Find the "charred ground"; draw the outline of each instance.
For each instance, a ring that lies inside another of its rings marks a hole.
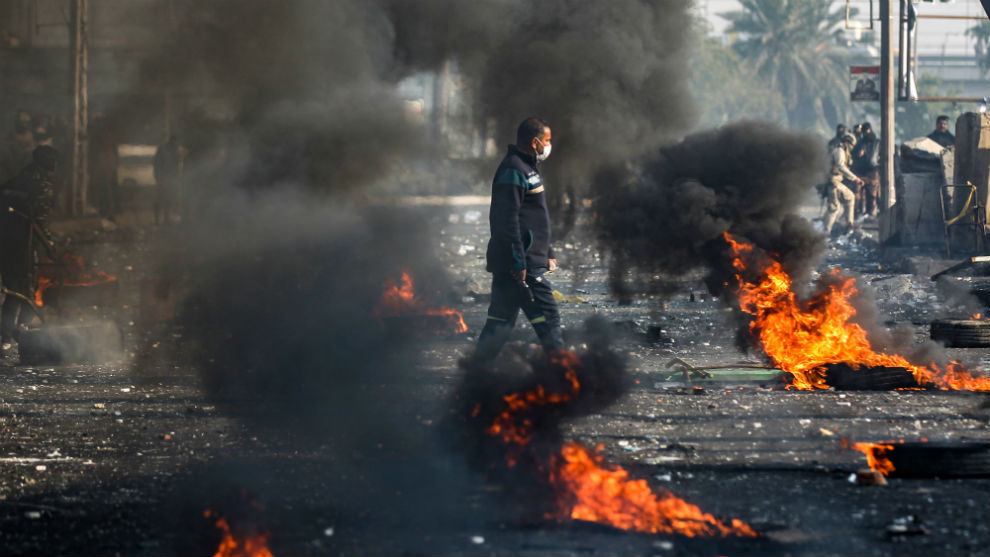
[[[781,555],[982,555],[990,538],[986,479],[891,479],[887,487],[861,487],[848,482],[849,473],[866,465],[862,453],[842,449],[842,441],[889,439],[987,440],[987,395],[944,392],[791,392],[775,381],[689,384],[664,379],[665,364],[676,355],[696,365],[761,363],[757,355],[739,353],[734,346],[734,321],[722,303],[706,295],[702,276],[681,279],[668,298],[641,299],[620,307],[606,288],[607,273],[587,239],[571,236],[560,248],[564,268],[553,282],[559,291],[588,300],[562,304],[565,323],[572,330],[593,313],[622,324],[615,348],[628,357],[629,389],[614,405],[562,424],[562,436],[603,447],[603,455],[659,489],[667,489],[719,517],[742,519],[767,536],[761,540],[702,539],[634,534],[588,524],[555,524],[538,515],[532,495],[489,477],[452,443],[444,422],[456,408],[450,398],[462,384],[458,362],[484,320],[486,283],[481,261],[487,229],[481,206],[423,211],[423,219],[441,230],[440,258],[455,280],[442,294],[466,315],[469,336],[423,340],[403,349],[408,365],[375,386],[391,407],[389,424],[403,423],[401,434],[375,439],[373,428],[355,445],[295,427],[266,425],[241,393],[230,393],[227,401],[188,363],[169,356],[188,342],[188,329],[176,324],[142,328],[139,318],[140,284],[158,273],[154,240],[175,231],[142,227],[111,232],[76,231],[76,250],[121,280],[113,307],[66,307],[78,320],[98,315],[116,321],[124,329],[128,352],[123,361],[108,365],[20,366],[9,360],[0,375],[0,456],[2,463],[0,513],[4,554],[212,554],[219,535],[201,515],[206,508],[243,514],[242,489],[264,506],[247,517],[270,531],[274,554]],[[887,268],[870,249],[855,245],[830,249],[826,261],[864,274],[864,280],[887,289],[908,283],[897,295],[880,295],[880,313],[921,341],[927,334],[927,322],[957,310],[924,275]],[[990,368],[983,351],[949,350],[981,374]],[[513,349],[524,358],[530,351],[531,332],[520,327]],[[649,344],[640,330],[651,323],[663,326],[661,343]],[[912,515],[907,535],[890,527]]]

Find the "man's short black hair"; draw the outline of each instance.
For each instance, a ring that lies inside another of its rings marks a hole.
[[[836,125],[836,132],[837,134],[841,134],[847,130],[845,124],[841,124],[841,123]]]
[[[533,138],[541,138],[545,132],[550,126],[546,120],[538,117],[529,117],[522,121],[517,130],[516,140],[516,144],[522,146],[528,145]]]
[[[872,130],[871,125],[869,122],[863,122],[861,125],[861,130],[864,132],[871,130]]]
[[[949,117],[946,115],[941,115],[936,118],[936,123],[940,122],[941,121],[949,121]]]

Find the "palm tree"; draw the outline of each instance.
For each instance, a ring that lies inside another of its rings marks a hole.
[[[848,51],[838,43],[839,26],[845,18],[841,10],[832,11],[832,0],[739,0],[744,10],[722,14],[730,21],[729,31],[740,34],[740,38],[734,45],[739,55],[750,61],[769,88],[780,93],[783,97],[789,125],[798,128],[830,128],[837,120],[846,118],[850,113],[848,85]]]
[[[974,42],[974,51],[978,62],[981,68],[985,72],[990,71],[990,22],[982,22],[967,29],[966,35],[972,38]]]

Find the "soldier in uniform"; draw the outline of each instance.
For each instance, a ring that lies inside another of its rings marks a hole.
[[[847,133],[845,125],[840,123],[836,125],[836,135],[828,141],[827,149],[830,154],[835,148],[841,144],[843,138]]]
[[[55,149],[44,144],[33,151],[32,160],[18,175],[0,187],[0,232],[2,236],[0,247],[0,277],[5,288],[32,300],[37,289],[37,271],[38,251],[46,244],[50,247],[52,235],[48,232],[46,224],[55,202],[53,182],[58,156]],[[18,296],[7,294],[0,312],[0,349],[6,351],[10,349],[13,338],[13,332],[19,322],[25,322],[32,316],[29,311],[22,311],[28,302]]]
[[[856,197],[855,193],[842,182],[846,179],[855,185],[862,185],[862,180],[853,173],[849,167],[852,159],[851,152],[855,139],[852,135],[848,134],[843,137],[841,144],[832,150],[831,157],[830,183],[828,193],[828,209],[824,218],[824,229],[826,237],[830,236],[833,227],[841,212],[845,211],[845,219],[850,231],[856,226],[854,218]]]

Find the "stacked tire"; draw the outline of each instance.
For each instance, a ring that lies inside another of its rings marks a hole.
[[[990,477],[990,443],[982,442],[936,442],[920,442],[892,443],[894,449],[887,452],[886,456],[895,467],[892,477]]]
[[[940,341],[948,347],[964,348],[979,347],[990,347],[990,321],[967,319],[939,319],[931,323],[930,335],[933,340]]]

